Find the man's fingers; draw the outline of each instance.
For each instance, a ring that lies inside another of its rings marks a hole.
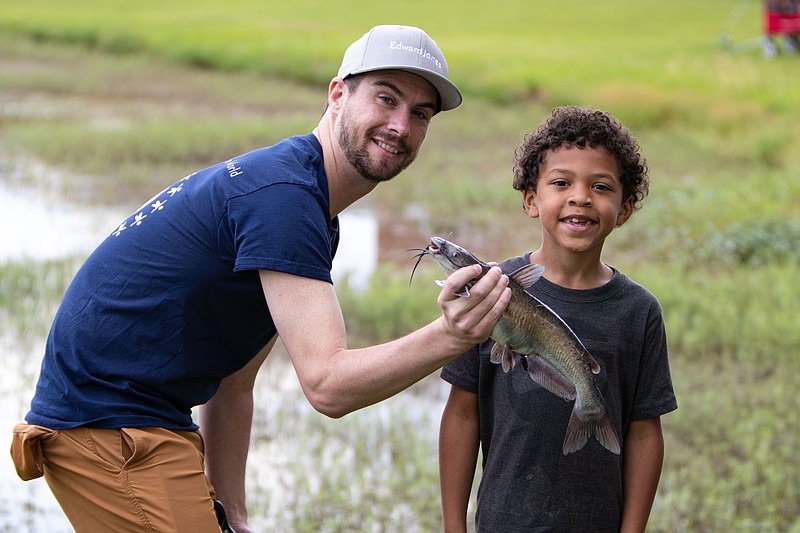
[[[501,269],[494,266],[483,276],[475,281],[468,298],[459,297],[453,294],[460,291],[463,286],[480,275],[480,268],[465,267],[453,273],[448,279],[440,295],[439,302],[452,329],[458,335],[479,342],[486,339],[495,323],[499,318],[510,300],[511,291],[508,287],[508,277],[502,273]]]
[[[483,300],[490,302],[494,302],[490,309],[486,312],[478,325],[479,328],[488,328],[487,337],[494,325],[501,316],[509,303],[512,295],[512,291],[509,287],[498,284],[493,293],[500,291],[496,299],[493,298],[494,294],[492,294]]]
[[[481,329],[488,328],[489,332],[494,324],[500,317],[508,304],[511,296],[511,290],[508,286],[508,277],[502,273],[499,268],[495,267],[491,270],[497,272],[497,278],[491,277],[482,279],[473,287],[475,290],[476,302],[471,314],[476,321],[476,325]]]
[[[466,284],[480,275],[481,269],[479,265],[472,265],[463,267],[449,275],[442,285],[442,290],[440,296],[440,300],[453,300],[460,297],[456,293],[460,293]]]
[[[451,295],[461,292],[464,286],[471,281],[476,280],[483,270],[479,265],[471,265],[463,267],[449,275],[443,286],[443,293],[447,292]],[[485,297],[497,284],[502,278],[506,278],[505,284],[507,285],[507,278],[499,267],[493,266],[485,275],[476,281],[473,287],[469,289],[470,294],[475,293],[476,297],[475,300],[479,300]]]
[[[506,287],[508,286],[508,277],[502,273],[502,271],[498,266],[494,266],[487,272],[488,273],[475,283],[474,289],[477,297],[484,299],[491,297],[493,292],[499,293]],[[498,297],[500,294],[494,294],[493,296]]]

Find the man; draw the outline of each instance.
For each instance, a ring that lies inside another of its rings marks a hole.
[[[462,95],[449,79],[446,61],[437,44],[420,29],[406,26],[376,26],[348,48],[337,76],[329,84],[326,110],[314,132],[245,154],[186,177],[155,196],[118,227],[86,261],[67,290],[52,327],[27,423],[16,427],[11,451],[20,477],[29,479],[43,475],[76,531],[219,531],[212,499],[222,500],[234,530],[248,532],[244,480],[253,407],[252,387],[257,372],[280,334],[307,397],[316,410],[336,418],[396,394],[485,338],[511,298],[506,279],[497,267],[475,284],[468,299],[453,294],[480,271],[465,268],[451,275],[438,298],[443,313],[437,320],[403,338],[378,346],[347,350],[344,323],[329,274],[339,237],[337,214],[380,184],[393,178],[415,159],[433,115],[459,106]],[[201,404],[202,439],[191,417],[191,408]]]

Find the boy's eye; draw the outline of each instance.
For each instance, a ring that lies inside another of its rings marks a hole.
[[[614,189],[613,186],[606,183],[599,183],[595,185],[595,189],[602,191],[611,191]]]

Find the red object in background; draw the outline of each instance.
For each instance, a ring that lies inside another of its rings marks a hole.
[[[794,0],[768,1],[764,2],[764,30],[766,34],[785,34],[800,33],[800,1]]]

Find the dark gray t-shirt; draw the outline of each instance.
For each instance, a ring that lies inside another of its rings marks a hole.
[[[593,438],[578,452],[564,457],[562,446],[573,403],[562,399],[535,383],[519,364],[507,374],[489,359],[493,341],[489,340],[467,352],[442,368],[442,378],[456,386],[478,394],[483,474],[479,487],[476,525],[479,532],[610,532],[619,530],[622,506],[622,457],[609,452]],[[669,371],[666,336],[660,304],[651,293],[616,270],[612,280],[601,287],[587,290],[565,289],[542,278],[527,289],[566,321],[601,366],[596,382],[608,405],[613,423],[623,441],[630,421],[657,417],[678,408]],[[529,262],[529,253],[500,263],[503,270],[509,274]]]

